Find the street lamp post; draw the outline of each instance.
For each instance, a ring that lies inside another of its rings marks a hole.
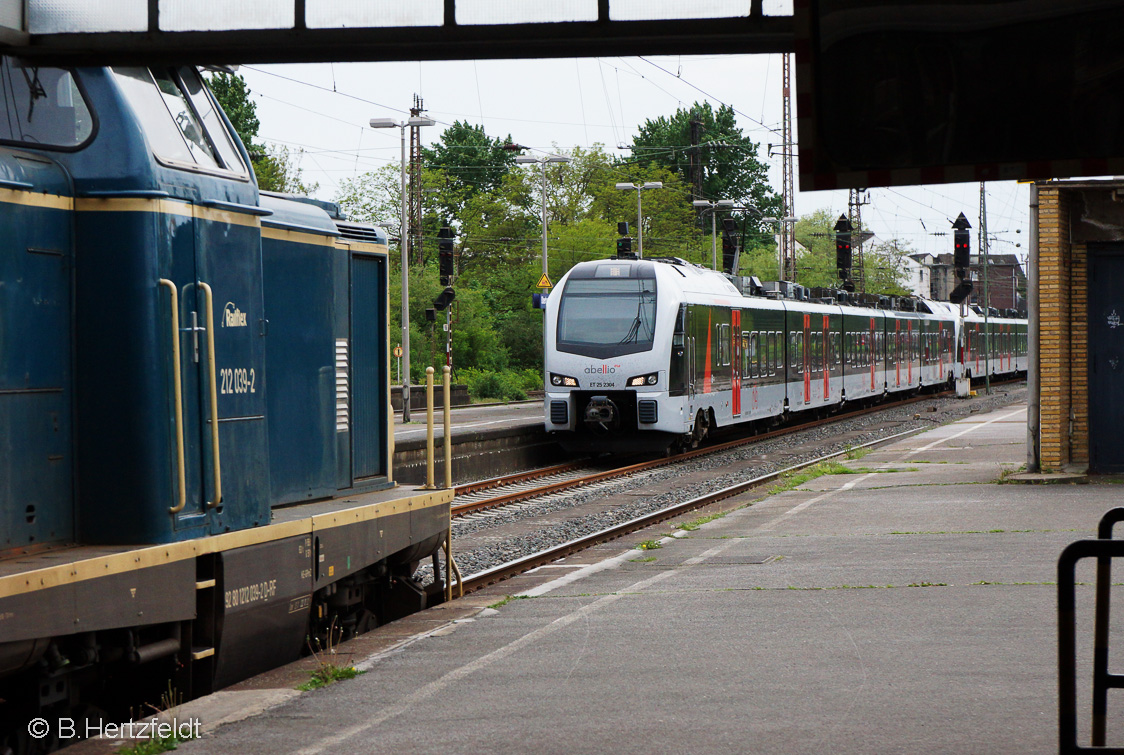
[[[692,203],[693,206],[711,214],[712,220],[712,269],[717,270],[716,216],[719,210],[732,210],[735,204],[734,200],[719,200],[715,201],[703,200],[694,200]],[[731,272],[736,275],[736,270]]]
[[[658,181],[653,182],[646,182],[642,184],[624,183],[616,183],[615,188],[619,190],[631,190],[635,189],[637,192],[637,219],[638,249],[637,254],[638,258],[643,258],[643,240],[642,225],[641,202],[641,194],[643,190],[654,189],[663,189],[663,183]]]
[[[434,126],[436,121],[426,118],[412,117],[401,123],[389,118],[376,118],[369,121],[371,128],[399,128],[401,135],[401,225],[399,234],[401,257],[401,309],[403,356],[404,363],[402,387],[402,421],[407,424],[410,420],[410,357],[408,275],[409,232],[407,216],[406,147],[406,127]]]
[[[546,177],[546,163],[571,163],[571,158],[560,155],[547,155],[541,158],[537,158],[526,156],[519,156],[515,158],[515,163],[537,163],[541,165],[542,184],[541,189],[542,245],[542,272],[549,280],[548,269],[547,232],[547,203],[546,194],[547,190]]]

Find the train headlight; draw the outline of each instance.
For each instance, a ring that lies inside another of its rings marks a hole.
[[[627,382],[628,387],[652,386],[657,384],[659,380],[659,376],[658,373],[650,373],[650,374],[631,377]]]
[[[550,377],[550,381],[553,386],[578,387],[578,381],[572,377],[551,373]]]

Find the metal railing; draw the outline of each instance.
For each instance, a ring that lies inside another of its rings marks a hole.
[[[1090,752],[1124,754],[1124,747],[1105,747],[1106,731],[1107,694],[1109,689],[1124,688],[1124,675],[1109,673],[1108,665],[1111,574],[1111,559],[1124,557],[1124,540],[1112,540],[1114,524],[1124,520],[1124,508],[1114,508],[1104,515],[1098,527],[1098,539],[1080,540],[1072,543],[1063,550],[1057,565],[1058,605],[1059,694],[1059,752],[1064,754]],[[1094,648],[1091,746],[1080,746],[1077,741],[1076,616],[1076,587],[1075,572],[1077,563],[1084,558],[1097,558],[1094,617]]]

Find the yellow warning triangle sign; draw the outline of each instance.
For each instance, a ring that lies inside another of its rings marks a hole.
[[[545,288],[552,288],[552,284],[549,278],[546,273],[543,273],[538,282],[536,287]]]

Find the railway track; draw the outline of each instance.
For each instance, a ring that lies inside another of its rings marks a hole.
[[[730,486],[665,508],[521,558],[472,575],[463,581],[463,594],[467,594],[601,543],[613,540],[628,534],[738,495],[778,480],[786,474],[847,454],[845,450],[831,453]],[[860,449],[879,445],[922,432],[925,428],[917,428],[882,438],[855,447]]]
[[[598,468],[588,460],[581,460],[454,487],[456,497],[452,506],[452,514],[454,518],[596,483],[619,478],[705,456],[820,426],[841,422],[884,410],[951,395],[949,391],[908,398],[888,404],[878,404],[728,441],[718,443],[672,456],[636,461],[625,459],[629,463],[606,470]]]
[[[891,404],[880,404],[713,445],[674,456],[629,463],[609,470],[596,468],[587,459],[457,487],[452,511],[453,517],[462,517],[475,512],[501,507],[651,470],[718,453],[750,444],[911,404],[949,396],[951,391],[908,398]],[[848,450],[836,450],[734,485],[696,497],[484,570],[465,578],[462,584],[465,593],[471,592],[580,551],[771,483],[788,473],[846,454]],[[912,429],[854,446],[852,450],[875,446],[922,431],[925,427]]]

